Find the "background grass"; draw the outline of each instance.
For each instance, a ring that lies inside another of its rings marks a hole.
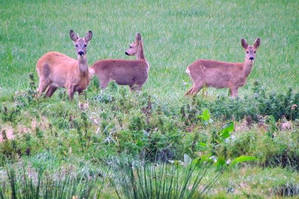
[[[209,153],[230,161],[239,156],[244,155],[257,157],[257,161],[226,170],[209,194],[209,198],[254,198],[279,197],[278,190],[284,190],[284,186],[295,186],[298,196],[298,142],[298,121],[293,121],[291,130],[281,131],[278,127],[282,120],[269,120],[269,115],[276,113],[280,116],[291,112],[291,105],[298,103],[299,79],[299,2],[295,0],[284,1],[280,0],[224,1],[211,0],[173,1],[135,1],[127,0],[103,1],[55,0],[51,1],[39,0],[0,0],[0,132],[11,128],[17,139],[0,142],[0,183],[5,183],[5,167],[13,166],[20,171],[24,162],[36,169],[43,168],[51,175],[58,171],[71,171],[79,176],[83,172],[95,174],[100,173],[100,178],[106,180],[105,165],[112,161],[108,158],[144,156],[153,161],[155,154],[184,163],[186,153],[193,159]],[[76,97],[72,102],[68,101],[63,89],[57,91],[53,97],[37,99],[33,98],[35,88],[28,80],[28,74],[33,72],[36,85],[38,80],[35,70],[36,61],[47,51],[58,51],[72,57],[76,57],[74,48],[69,36],[69,29],[73,29],[82,36],[89,30],[93,30],[94,35],[88,48],[88,60],[90,65],[99,59],[112,58],[135,59],[124,54],[127,47],[134,39],[136,32],[141,32],[143,38],[145,54],[151,67],[149,77],[141,93],[137,95],[112,83],[102,95],[96,87],[98,81],[94,79],[87,91],[87,96]],[[213,101],[218,95],[227,95],[227,89],[207,89],[210,97],[202,101],[200,97],[192,101],[182,95],[191,87],[191,82],[185,70],[188,65],[200,58],[234,62],[242,62],[245,56],[240,43],[240,38],[246,38],[251,45],[257,37],[261,37],[261,45],[258,51],[255,65],[246,85],[239,90],[240,97],[252,95],[242,101],[223,98]],[[215,113],[229,115],[228,119],[239,120],[253,111],[253,115],[261,114],[265,117],[262,129],[255,122],[250,129],[241,122],[234,121],[238,129],[220,143],[217,132],[230,121],[218,119]],[[252,84],[257,80],[269,91],[274,91],[278,95],[265,95],[253,93]],[[115,192],[109,183],[104,183],[103,198],[116,198]],[[211,120],[203,122],[201,118],[202,110],[207,107],[211,112]],[[290,86],[294,90],[295,95],[283,95]],[[203,179],[204,183],[212,179],[209,175]],[[259,109],[262,105],[266,107],[264,113]],[[12,163],[4,162],[7,157]]]
[[[257,80],[273,91],[281,91],[291,87],[298,92],[299,72],[299,46],[299,4],[297,0],[283,1],[237,1],[213,1],[209,0],[197,1],[111,1],[49,1],[17,1],[1,0],[0,5],[0,43],[0,94],[26,88],[28,86],[25,80],[29,72],[35,72],[35,65],[38,58],[48,51],[58,51],[72,57],[76,57],[73,45],[68,34],[69,30],[73,29],[83,35],[89,30],[94,31],[94,36],[88,48],[88,60],[90,65],[99,59],[110,58],[119,58],[130,59],[123,53],[134,38],[135,32],[142,32],[146,57],[151,66],[149,78],[144,87],[145,90],[166,102],[173,103],[178,100],[185,100],[182,96],[191,85],[189,78],[185,72],[186,67],[195,60],[201,58],[237,62],[243,61],[244,53],[240,44],[240,39],[245,37],[251,45],[257,37],[261,37],[261,46],[257,54],[256,63],[245,87],[240,89],[241,96],[247,91],[247,87]],[[209,89],[210,95],[227,94],[225,89],[219,90]]]

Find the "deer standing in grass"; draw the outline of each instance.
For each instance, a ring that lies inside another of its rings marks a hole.
[[[260,40],[258,37],[253,45],[248,45],[245,39],[241,39],[241,44],[245,51],[245,61],[241,63],[235,63],[223,62],[212,60],[198,60],[188,66],[186,71],[189,75],[192,80],[193,84],[192,88],[187,91],[185,95],[196,95],[200,90],[204,86],[218,88],[229,88],[230,94],[232,97],[236,97],[238,94],[238,88],[243,86],[245,83],[247,78],[250,73],[253,66],[256,55],[256,51],[260,44]]]
[[[79,35],[72,30],[70,30],[70,38],[72,39],[76,49],[77,60],[67,56],[58,52],[49,52],[43,55],[38,61],[36,67],[37,72],[39,77],[39,81],[38,96],[42,96],[42,93],[46,91],[46,96],[51,97],[58,87],[62,87],[66,88],[70,100],[72,100],[75,92],[81,94],[83,90],[85,90],[89,83],[89,73],[87,60],[86,56],[87,52],[87,46],[92,37],[92,31],[89,31],[84,38],[80,38]]]
[[[96,75],[100,81],[100,85],[101,89],[105,89],[111,80],[115,80],[116,83],[120,85],[127,85],[133,90],[140,90],[147,79],[148,78],[149,66],[145,58],[143,50],[143,43],[141,39],[141,34],[137,32],[135,40],[125,52],[126,55],[131,56],[136,55],[136,60],[109,59],[105,60],[100,60],[94,63],[90,70],[91,73]]]

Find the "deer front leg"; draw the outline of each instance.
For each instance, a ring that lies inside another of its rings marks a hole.
[[[109,82],[109,78],[105,77],[107,76],[102,76],[100,79],[99,77],[101,90],[103,90],[107,87]]]
[[[57,87],[53,86],[49,86],[48,91],[47,89],[46,95],[47,97],[51,97],[53,94],[57,89]]]
[[[74,86],[69,86],[67,92],[68,90],[69,100],[72,100],[74,95]]]
[[[230,89],[230,95],[232,98],[236,98],[238,95],[238,88],[233,87],[231,88]]]

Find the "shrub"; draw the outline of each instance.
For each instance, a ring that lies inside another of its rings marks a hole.
[[[284,117],[289,120],[294,120],[299,118],[299,93],[293,93],[291,87],[285,94],[277,93],[267,93],[265,89],[264,89],[257,81],[252,89],[253,93],[249,95],[245,95],[244,98],[231,99],[231,98],[221,96],[214,101],[208,101],[201,99],[195,99],[195,102],[193,102],[196,106],[198,110],[202,110],[203,108],[207,108],[210,110],[214,117],[219,118],[226,120],[234,119],[235,120],[240,120],[245,117],[249,117],[254,120],[258,121],[258,115],[267,116],[273,116],[276,121]]]

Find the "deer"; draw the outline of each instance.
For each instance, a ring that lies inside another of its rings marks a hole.
[[[249,45],[245,39],[241,39],[241,45],[245,51],[245,61],[241,63],[222,62],[213,60],[207,60],[201,59],[194,62],[186,68],[186,72],[190,77],[193,83],[192,87],[184,95],[191,95],[195,96],[204,86],[208,87],[221,88],[229,88],[229,93],[232,98],[238,97],[238,88],[243,86],[246,82],[246,80],[252,69],[256,55],[256,51],[260,45],[260,38],[257,38],[253,45]]]
[[[87,47],[89,42],[92,38],[92,31],[88,31],[83,39],[76,33],[72,30],[70,30],[69,35],[74,44],[76,51],[77,56],[77,60],[55,51],[48,52],[38,59],[36,66],[37,73],[39,77],[38,98],[46,91],[46,96],[51,97],[55,91],[59,88],[66,88],[70,100],[72,100],[75,92],[79,92],[77,93],[80,94],[86,89],[89,83],[90,77],[88,67],[87,56]]]
[[[136,60],[109,59],[96,61],[90,69],[90,73],[96,75],[100,82],[100,86],[103,91],[107,87],[109,82],[113,80],[119,85],[128,85],[132,91],[139,91],[147,80],[150,66],[149,65],[145,58],[143,48],[143,42],[141,38],[141,34],[137,32],[134,42],[130,44],[128,49],[125,52],[126,55],[131,56],[136,56]]]

